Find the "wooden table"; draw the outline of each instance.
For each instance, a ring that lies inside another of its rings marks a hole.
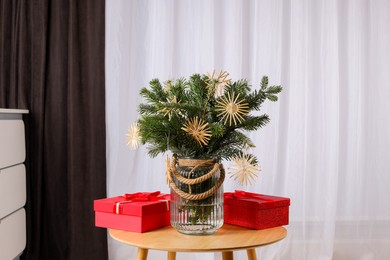
[[[111,229],[109,232],[111,237],[124,243],[138,247],[137,260],[146,260],[149,249],[168,251],[168,255],[167,260],[176,260],[176,252],[214,252],[221,251],[223,260],[233,260],[233,250],[247,250],[248,260],[257,260],[256,252],[254,248],[271,244],[281,240],[287,236],[287,230],[283,227],[279,227],[261,230],[255,230],[226,224],[215,233],[216,234],[201,236],[185,235],[178,232],[170,226],[144,233],[136,233]]]

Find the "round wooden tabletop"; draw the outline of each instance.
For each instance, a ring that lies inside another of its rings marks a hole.
[[[140,248],[169,251],[174,252],[203,252],[228,251],[248,249],[270,244],[281,240],[287,236],[287,230],[283,227],[278,227],[261,230],[250,229],[226,224],[215,233],[216,234],[201,236],[185,235],[178,232],[170,226],[144,233],[136,233],[111,229],[109,232],[112,237],[117,240]]]

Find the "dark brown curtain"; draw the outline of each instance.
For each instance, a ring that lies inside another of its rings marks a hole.
[[[23,259],[107,259],[107,245],[106,230],[94,227],[93,199],[106,196],[105,123],[105,75],[104,71],[105,9],[105,0],[0,0],[0,108],[23,108],[31,110],[26,118],[27,144],[27,180],[28,184],[27,215],[28,237]]]

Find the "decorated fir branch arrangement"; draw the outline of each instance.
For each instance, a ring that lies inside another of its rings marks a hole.
[[[232,167],[228,170],[231,176],[241,184],[250,184],[257,175],[260,169],[256,156],[247,153],[248,149],[255,146],[245,133],[254,131],[266,125],[270,120],[267,114],[253,115],[252,111],[259,111],[264,100],[278,101],[277,94],[282,91],[282,86],[268,86],[268,77],[264,76],[261,81],[258,89],[252,90],[247,80],[243,79],[233,82],[228,78],[230,74],[226,72],[212,73],[203,75],[195,74],[188,79],[181,78],[176,80],[170,80],[163,83],[156,79],[150,81],[150,87],[141,89],[140,93],[146,102],[139,105],[140,119],[128,129],[128,145],[135,148],[141,143],[148,144],[149,155],[153,157],[168,150],[178,157],[201,159],[215,158],[233,161]]]

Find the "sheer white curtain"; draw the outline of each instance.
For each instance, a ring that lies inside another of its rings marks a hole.
[[[132,152],[126,146],[125,134],[128,126],[137,119],[137,107],[140,102],[139,89],[147,85],[150,79],[157,78],[164,80],[217,70],[228,70],[233,79],[247,78],[256,87],[263,75],[268,75],[272,84],[281,84],[284,88],[278,102],[264,105],[262,111],[270,115],[271,123],[251,136],[257,145],[255,150],[262,167],[261,176],[253,186],[247,188],[239,186],[228,179],[225,183],[225,190],[244,189],[260,193],[291,197],[290,220],[287,238],[281,242],[256,250],[260,259],[390,259],[390,37],[390,1],[322,0],[224,1],[182,1],[106,0],[106,93],[108,184],[108,195],[113,196],[136,191],[169,191],[165,183],[164,157],[149,158],[144,147]],[[110,259],[135,259],[136,249],[109,239]],[[200,254],[178,253],[177,259],[221,259],[219,254]],[[150,259],[164,259],[166,253],[150,251]],[[245,252],[235,252],[236,259],[246,259]]]

